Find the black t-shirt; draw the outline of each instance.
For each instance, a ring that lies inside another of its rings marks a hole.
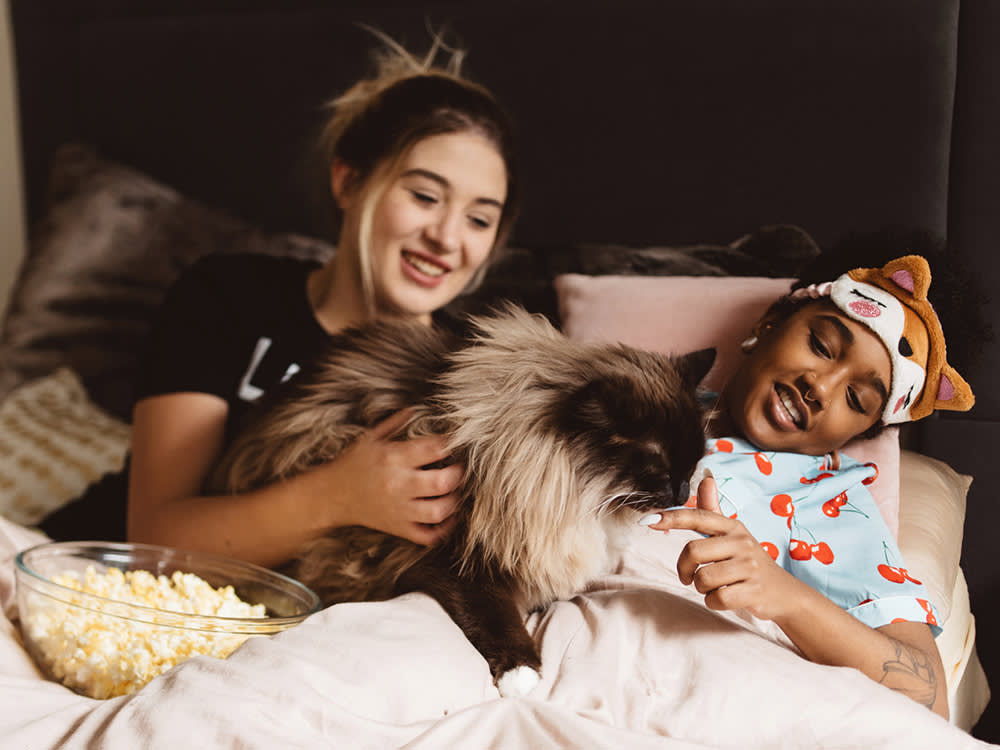
[[[250,254],[221,254],[207,256],[189,267],[168,291],[147,342],[137,393],[138,398],[177,392],[207,392],[224,398],[230,406],[226,429],[227,445],[255,398],[298,370],[302,363],[318,355],[330,338],[315,318],[307,299],[306,280],[309,271],[318,267],[315,262]],[[83,495],[44,519],[39,527],[56,541],[89,538],[123,542],[126,537],[127,488],[130,466],[128,462],[122,472],[108,474],[87,488]]]
[[[317,262],[254,254],[215,254],[204,257],[188,268],[169,290],[161,306],[146,346],[137,392],[138,399],[171,393],[196,392],[218,395],[229,403],[225,441],[230,444],[255,399],[292,375],[326,349],[332,337],[319,325],[309,303],[306,286],[307,273],[319,267]],[[129,464],[121,473],[108,475],[87,489],[83,496],[43,520],[40,528],[56,540],[88,538],[124,541]],[[441,311],[434,315],[435,323],[461,334],[466,321]]]
[[[258,397],[292,375],[320,353],[330,338],[315,318],[306,293],[306,275],[319,266],[314,262],[260,255],[209,255],[192,265],[168,291],[149,339],[137,392],[138,398],[177,392],[197,392],[218,395],[228,402],[227,443],[249,408]]]

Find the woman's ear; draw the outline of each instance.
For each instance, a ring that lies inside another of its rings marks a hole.
[[[741,349],[745,354],[750,352],[757,346],[761,339],[767,336],[770,332],[776,328],[781,316],[769,309],[753,326],[748,336],[740,343]]]
[[[335,159],[330,167],[330,184],[333,197],[341,211],[347,211],[353,201],[356,192],[355,188],[356,170],[341,159]]]
[[[752,331],[754,336],[761,338],[767,335],[777,328],[783,317],[769,309],[753,326]]]

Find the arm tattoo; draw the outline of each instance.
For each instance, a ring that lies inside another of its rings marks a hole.
[[[932,708],[937,697],[937,677],[926,654],[921,650],[890,637],[889,639],[895,650],[895,657],[883,663],[883,675],[879,682],[896,691],[903,693],[922,705]]]

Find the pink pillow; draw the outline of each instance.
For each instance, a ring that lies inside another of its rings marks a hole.
[[[772,302],[789,291],[794,280],[751,277],[710,277],[592,276],[565,274],[555,278],[562,328],[570,338],[585,342],[615,341],[642,349],[672,354],[681,354],[712,346],[717,350],[716,362],[702,383],[706,389],[718,391],[735,369],[741,357],[740,342],[750,335],[753,325]],[[897,536],[899,507],[899,444],[897,428],[889,428],[872,440],[854,440],[843,449],[844,453],[863,463],[874,462],[879,470],[878,478],[869,488],[893,535]]]

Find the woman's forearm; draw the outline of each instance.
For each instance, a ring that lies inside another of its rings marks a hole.
[[[204,394],[174,394],[141,401],[134,413],[129,498],[128,534],[130,539],[218,553],[272,567],[292,559],[305,544],[339,527],[358,524],[427,545],[436,542],[452,528],[464,467],[456,463],[428,470],[423,467],[449,458],[447,439],[435,435],[404,441],[391,439],[409,418],[405,410],[386,419],[357,438],[333,460],[235,496],[205,496],[202,489],[223,450],[226,402]]]
[[[343,523],[336,515],[338,505],[335,498],[323,498],[316,475],[306,473],[243,494],[224,496],[184,496],[153,504],[131,503],[128,522],[128,533],[131,540],[179,547],[224,555],[269,567],[287,562],[307,543]]]
[[[202,486],[222,452],[228,404],[219,397],[198,393],[178,393],[144,399],[137,404],[133,418],[127,528],[131,540],[217,553],[268,566],[279,564],[292,558],[305,542],[344,522],[335,515],[342,506],[333,494],[343,488],[335,469],[316,470],[242,494],[229,496],[204,496]]]
[[[949,713],[943,665],[929,627],[918,622],[900,622],[874,629],[862,623],[807,584],[801,582],[801,595],[795,598],[795,607],[785,614],[773,619],[808,660],[832,666],[846,666],[856,668],[871,679],[907,696],[947,718]]]

